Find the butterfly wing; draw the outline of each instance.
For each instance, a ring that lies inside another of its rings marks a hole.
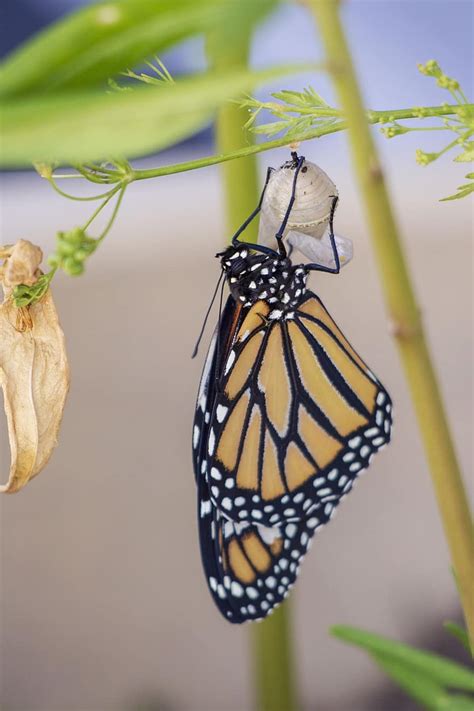
[[[216,400],[216,380],[245,315],[231,297],[226,304],[219,326],[214,335],[206,358],[198,394],[193,433],[193,460],[198,492],[198,513],[200,548],[203,565],[210,592],[221,613],[231,622],[240,623],[264,618],[285,598],[296,579],[302,559],[308,549],[315,531],[322,525],[321,520],[311,516],[300,522],[288,522],[280,527],[267,527],[244,522],[236,522],[225,516],[211,500],[206,472],[207,465],[206,448]]]
[[[230,622],[235,623],[261,619],[270,613],[287,596],[297,577],[301,561],[310,545],[312,536],[320,523],[314,517],[300,522],[288,523],[280,527],[266,527],[251,523],[239,523],[226,518],[211,501],[208,484],[202,476],[199,481],[199,509],[198,513],[201,554],[209,589],[218,608]]]
[[[227,516],[237,521],[251,521],[271,527],[313,515],[324,521],[330,516],[344,494],[350,490],[354,480],[368,465],[373,454],[389,442],[391,426],[391,401],[385,389],[350,345],[317,296],[308,291],[296,310],[291,313],[274,312],[265,301],[258,301],[245,313],[226,352],[218,374],[219,384],[214,397],[201,453],[213,503]]]
[[[216,390],[216,380],[221,362],[232,341],[243,315],[239,306],[231,296],[227,301],[218,325],[213,334],[204,365],[199,386],[193,426],[193,464],[196,483],[201,474],[205,474],[205,469],[207,462],[205,454],[210,420],[214,405]]]

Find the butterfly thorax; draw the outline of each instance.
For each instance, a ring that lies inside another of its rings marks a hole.
[[[250,306],[261,299],[272,305],[275,310],[284,310],[296,307],[300,302],[306,289],[307,270],[301,265],[292,265],[290,258],[252,252],[245,246],[236,247],[230,246],[226,251],[220,254],[222,267],[225,273],[231,293],[235,300],[245,306]]]

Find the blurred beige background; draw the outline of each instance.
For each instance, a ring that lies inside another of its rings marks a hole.
[[[208,169],[131,186],[114,229],[81,278],[57,277],[54,291],[69,349],[73,381],[59,445],[46,471],[21,493],[2,499],[2,631],[3,701],[5,711],[124,711],[149,702],[148,708],[176,711],[246,711],[252,707],[248,627],[229,626],[219,615],[207,591],[199,560],[190,442],[194,400],[206,347],[193,362],[190,357],[219,269],[213,255],[225,240],[218,169]],[[386,385],[395,403],[394,443],[380,454],[330,526],[315,541],[293,595],[298,671],[305,710],[384,709],[379,696],[389,685],[363,654],[327,637],[330,624],[347,622],[414,643],[424,643],[439,632],[442,621],[459,613],[447,553],[410,400],[384,312],[380,286],[356,189],[344,152],[321,164],[339,186],[341,198],[336,220],[337,231],[355,240],[355,259],[339,277],[313,276],[312,285],[353,343]],[[436,202],[462,181],[462,169],[448,161],[424,169],[416,166],[412,155],[398,155],[391,147],[388,175],[462,465],[469,478],[472,471],[472,211],[468,199],[452,203]],[[88,206],[65,202],[34,174],[11,174],[3,180],[1,241],[29,238],[49,251],[56,231],[86,221]],[[262,156],[262,166],[280,164],[287,156],[282,150]],[[9,459],[2,421],[1,471],[5,478]],[[305,150],[308,159],[319,160],[316,144]]]

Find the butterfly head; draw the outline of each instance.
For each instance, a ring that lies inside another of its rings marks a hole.
[[[254,252],[244,245],[228,246],[224,252],[217,255],[221,260],[222,269],[225,273],[230,290],[235,300],[245,306],[249,306],[258,301],[262,300],[266,301],[274,307],[284,309],[293,308],[300,302],[305,290],[307,272],[302,265],[294,266],[289,258],[272,254]]]

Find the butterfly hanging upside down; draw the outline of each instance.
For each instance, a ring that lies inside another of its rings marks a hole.
[[[257,208],[235,235],[230,246],[219,257],[231,292],[211,343],[200,384],[193,433],[193,459],[198,492],[198,511],[201,552],[209,588],[221,613],[232,623],[262,619],[286,597],[298,574],[299,567],[316,531],[326,524],[376,452],[390,440],[392,402],[384,388],[347,341],[317,296],[305,287],[309,271],[339,272],[340,265],[332,225],[337,196],[333,200],[329,224],[329,236],[334,256],[334,268],[317,263],[292,265],[282,238],[295,199],[297,179],[305,159],[294,155],[284,167],[294,171],[293,188],[285,217],[276,236],[278,250],[239,241],[239,235],[260,210],[265,190]]]

